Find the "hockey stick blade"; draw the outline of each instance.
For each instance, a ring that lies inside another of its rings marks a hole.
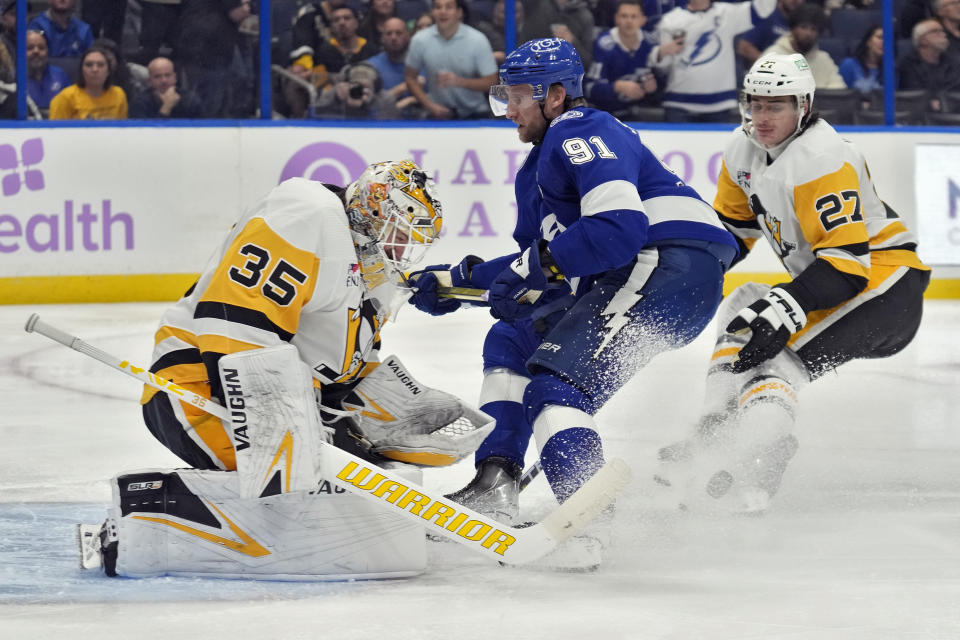
[[[425,527],[496,561],[511,564],[524,564],[540,558],[583,527],[610,503],[630,479],[629,467],[620,458],[609,461],[575,493],[541,522],[525,528],[509,527],[414,483],[402,477],[330,444],[320,442],[323,467],[334,474],[336,484],[349,492],[381,505],[384,509],[403,516]],[[109,354],[40,320],[36,313],[26,322],[25,331],[38,333],[70,348],[93,358],[177,399],[191,404],[227,422],[231,419],[226,408],[210,399],[182,388],[172,382]]]
[[[572,495],[557,509],[546,516],[538,525],[546,528],[558,543],[579,532],[613,502],[619,492],[629,483],[631,476],[630,468],[625,461],[619,458],[614,458],[605,463],[583,486]]]
[[[487,303],[488,291],[484,289],[464,287],[455,287],[437,286],[437,296],[443,298],[448,298],[472,302],[475,304],[480,304]]]

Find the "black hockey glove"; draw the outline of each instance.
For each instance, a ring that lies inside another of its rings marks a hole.
[[[415,293],[408,301],[427,314],[438,316],[453,312],[460,308],[461,304],[459,300],[448,298],[441,298],[437,293],[437,286],[471,287],[470,272],[474,266],[483,262],[481,258],[470,255],[452,268],[450,264],[428,266],[423,270],[412,273],[408,278],[408,282],[415,288]]]
[[[806,316],[802,308],[787,291],[779,287],[774,287],[762,298],[740,311],[726,328],[726,332],[741,335],[751,331],[750,340],[740,351],[733,363],[732,369],[734,373],[740,373],[748,370],[777,355],[786,345],[791,335],[805,326]]]
[[[499,274],[490,287],[488,300],[491,308],[491,313],[495,318],[510,322],[529,317],[534,311],[534,305],[549,288],[552,292],[557,289],[569,289],[562,274],[550,254],[545,241],[541,240],[535,243]]]

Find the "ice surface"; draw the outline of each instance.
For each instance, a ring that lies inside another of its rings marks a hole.
[[[114,580],[78,569],[72,524],[102,520],[108,496],[106,479],[121,470],[181,466],[141,425],[138,382],[22,328],[34,310],[49,322],[132,362],[147,364],[161,304],[0,307],[0,638],[364,638],[381,639],[514,638],[862,640],[960,639],[960,303],[931,301],[918,339],[903,353],[886,360],[853,362],[803,391],[797,434],[801,445],[772,509],[764,517],[742,518],[715,512],[682,513],[663,509],[632,488],[620,499],[609,561],[595,574],[570,574],[499,567],[453,543],[430,543],[430,570],[421,577],[398,581],[307,584],[189,579]],[[632,461],[636,478],[643,479],[657,448],[682,436],[698,414],[713,327],[690,347],[655,359],[598,416],[607,453]],[[476,401],[480,381],[480,345],[489,318],[480,309],[432,319],[408,307],[384,334],[385,353],[396,352],[421,381]],[[446,491],[458,488],[472,476],[471,463],[425,473],[425,485]],[[527,516],[547,511],[552,499],[541,477],[522,496]]]

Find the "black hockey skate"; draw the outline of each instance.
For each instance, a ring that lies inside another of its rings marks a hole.
[[[445,497],[487,516],[509,525],[513,525],[519,517],[519,486],[522,468],[506,458],[498,456],[491,456],[479,462],[475,477],[463,489],[447,495]]]

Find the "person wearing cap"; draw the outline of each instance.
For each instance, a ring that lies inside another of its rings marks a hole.
[[[556,37],[529,41],[510,53],[499,69],[499,83],[489,90],[493,113],[513,120],[521,142],[533,145],[515,179],[517,222],[513,235],[519,251],[487,262],[470,255],[457,265],[437,265],[410,275],[418,291],[410,301],[422,310],[437,315],[457,310],[461,302],[436,296],[437,284],[487,289],[491,314],[498,320],[488,332],[483,349],[484,379],[480,394],[481,409],[496,419],[495,429],[476,452],[477,476],[450,499],[510,523],[519,515],[519,476],[531,436],[535,439],[541,466],[557,500],[563,503],[604,464],[603,448],[594,414],[656,355],[688,344],[707,326],[720,302],[724,272],[736,255],[735,239],[721,226],[714,210],[642,143],[638,133],[607,112],[587,107],[582,88],[584,69],[574,46]],[[600,522],[567,549],[580,548],[563,568],[588,569],[599,565],[607,528]]]

